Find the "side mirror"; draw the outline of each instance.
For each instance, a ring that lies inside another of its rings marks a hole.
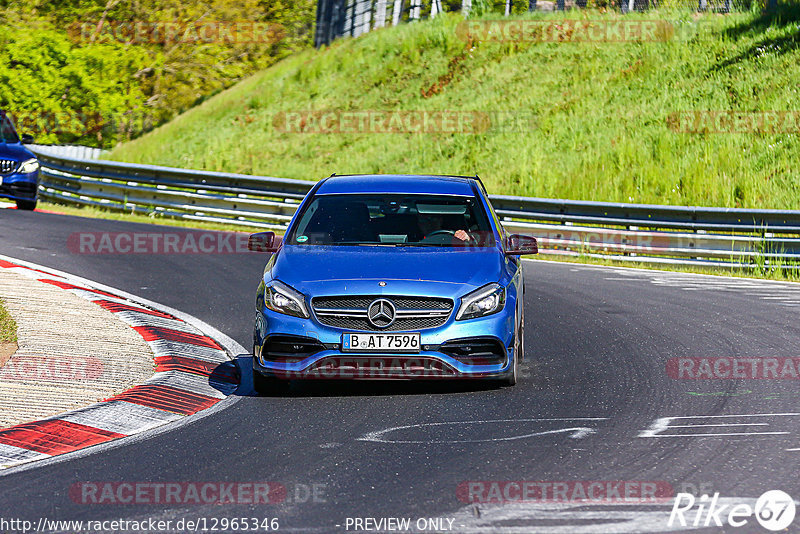
[[[32,135],[28,134],[22,134],[21,139],[22,143],[25,144],[32,144],[34,143],[34,139]]]
[[[538,254],[538,244],[535,237],[521,234],[510,234],[507,239],[505,250],[505,255],[519,255]]]
[[[276,239],[275,232],[270,231],[251,234],[248,240],[248,250],[258,252],[268,252],[273,253],[277,251],[279,243],[279,239]]]

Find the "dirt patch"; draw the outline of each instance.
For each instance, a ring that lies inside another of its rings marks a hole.
[[[17,342],[6,342],[4,343],[0,343],[0,367],[2,367],[15,352],[18,348]]]
[[[464,50],[458,55],[451,58],[448,65],[448,69],[446,73],[439,77],[440,78],[427,89],[421,89],[421,96],[426,99],[439,93],[451,83],[454,78],[463,68],[461,64],[466,58],[468,54],[474,47],[474,42],[470,39],[465,46]]]

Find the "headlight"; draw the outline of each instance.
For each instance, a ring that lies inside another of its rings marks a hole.
[[[503,309],[505,301],[505,288],[496,283],[490,283],[462,297],[461,304],[455,320],[462,320],[475,318],[490,315],[498,312]]]
[[[287,285],[277,280],[274,280],[266,284],[264,292],[264,298],[265,306],[269,309],[280,313],[305,318],[309,318],[309,314],[305,302],[305,297],[299,292]]]
[[[27,174],[35,172],[39,169],[40,166],[38,161],[35,159],[29,159],[21,164],[18,172],[20,173]]]

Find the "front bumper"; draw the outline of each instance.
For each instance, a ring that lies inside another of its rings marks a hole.
[[[504,311],[486,317],[463,321],[454,321],[454,313],[442,327],[421,330],[421,351],[412,353],[378,352],[361,353],[341,351],[343,330],[322,325],[313,318],[305,319],[283,315],[264,308],[257,312],[254,340],[254,370],[266,376],[284,379],[392,379],[411,380],[434,379],[485,379],[502,378],[511,372],[514,355],[513,345],[515,321],[513,310],[507,302]],[[486,358],[470,356],[462,347],[486,347],[493,346],[492,357]],[[288,348],[281,352],[281,357],[276,357],[275,346],[276,338]]]
[[[2,184],[0,184],[0,198],[5,198],[15,200],[26,200],[30,201],[37,200],[38,196],[38,188],[40,181],[40,170],[35,172],[26,174],[16,173],[2,175]]]

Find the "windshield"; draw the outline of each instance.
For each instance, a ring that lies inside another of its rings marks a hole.
[[[374,245],[397,246],[477,247],[493,246],[496,242],[485,210],[476,197],[462,197],[431,195],[360,195],[346,194],[342,195],[318,195],[305,209],[287,240],[288,244],[307,245]]]
[[[19,142],[19,138],[11,121],[4,113],[0,113],[0,142],[11,143],[15,143]]]

